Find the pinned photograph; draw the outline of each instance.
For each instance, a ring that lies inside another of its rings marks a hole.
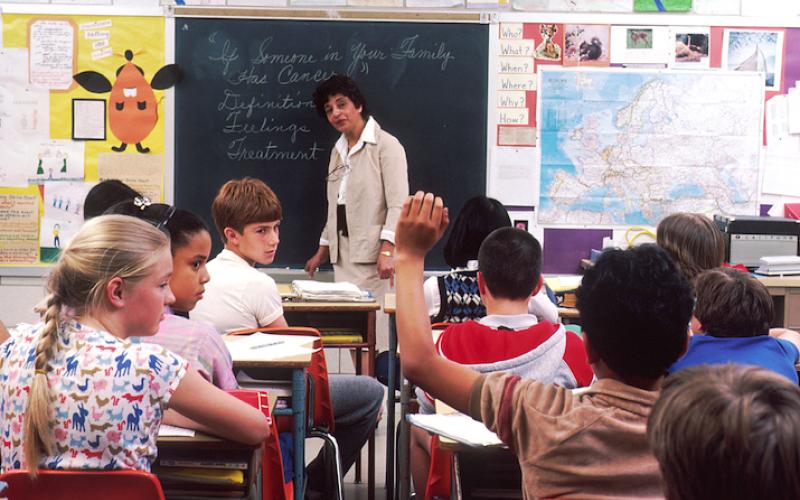
[[[653,28],[626,28],[626,49],[653,49]]]
[[[615,64],[647,64],[664,66],[668,62],[669,50],[669,44],[668,28],[661,26],[611,26],[611,32],[610,63]]]
[[[781,90],[781,75],[783,48],[783,31],[755,30],[745,30],[725,29],[723,40],[722,68],[737,71],[755,71],[765,73],[765,90]]]
[[[610,30],[608,25],[565,25],[563,66],[608,66],[610,62]]]
[[[536,45],[534,56],[537,60],[560,61],[562,56],[563,38],[563,25],[553,24],[539,24],[537,32],[535,36]]]
[[[683,28],[672,28],[672,44],[670,59],[670,68],[695,69],[708,69],[710,66],[710,31],[708,27],[685,27]]]

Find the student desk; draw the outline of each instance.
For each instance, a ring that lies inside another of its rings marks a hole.
[[[364,348],[368,350],[368,364],[366,373],[374,377],[375,349],[375,334],[376,312],[381,308],[377,301],[357,302],[337,302],[307,301],[294,298],[289,284],[279,284],[278,289],[284,299],[283,304],[284,316],[289,326],[304,326],[316,328],[322,335],[323,344],[325,348],[337,348],[356,349],[356,374],[364,373],[360,354]],[[361,336],[361,340],[353,342],[326,341],[325,336],[339,333],[355,333]]]
[[[290,361],[265,359],[257,361],[241,361],[233,360],[233,369],[246,369],[248,374],[254,378],[266,380],[291,380],[292,388],[292,400],[290,408],[277,408],[272,411],[272,416],[293,416],[294,464],[295,481],[294,486],[294,500],[302,500],[304,492],[305,466],[305,438],[307,421],[306,416],[306,370],[311,363],[311,353],[308,353],[308,358],[301,361]]]
[[[764,276],[756,276],[756,278],[766,286],[773,299],[775,307],[775,318],[772,326],[789,328],[796,331],[800,331],[800,276],[786,276],[782,277]]]
[[[363,302],[339,302],[307,301],[296,298],[289,283],[278,284],[278,289],[284,299],[283,303],[284,317],[289,325],[313,327],[320,331],[324,348],[335,348],[354,349],[356,353],[355,360],[355,371],[357,375],[365,374],[375,377],[376,340],[375,336],[376,314],[380,309],[378,302],[374,300]],[[368,499],[374,498],[374,469],[375,445],[373,432],[368,441]],[[361,339],[354,341],[326,340],[326,336],[333,336],[339,333],[357,334]],[[363,368],[361,354],[363,349],[367,350],[368,356],[366,373]],[[356,481],[360,480],[360,468],[361,460],[356,460]]]
[[[152,470],[161,482],[167,499],[195,498],[218,498],[222,495],[226,498],[261,499],[261,446],[251,446],[202,433],[197,431],[193,437],[173,436],[161,436],[157,437],[158,456]],[[234,461],[247,463],[244,490],[209,487],[200,483],[195,485],[185,482],[167,478],[168,469],[161,467],[161,461],[169,459],[202,463],[202,462],[213,463]]]
[[[439,445],[441,449],[453,452],[454,456],[453,467],[451,473],[451,499],[484,499],[489,498],[522,499],[522,486],[521,473],[518,460],[506,447],[493,446],[489,447],[480,447],[468,446],[453,440],[440,436]]]

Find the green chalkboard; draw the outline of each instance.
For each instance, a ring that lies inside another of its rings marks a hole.
[[[184,71],[184,79],[176,88],[175,125],[175,198],[177,206],[194,211],[211,224],[210,204],[219,186],[229,179],[252,175],[262,179],[280,196],[284,211],[280,245],[274,266],[300,268],[316,249],[326,213],[325,179],[329,155],[338,135],[315,111],[310,97],[318,83],[334,73],[348,74],[358,82],[373,115],[383,128],[397,137],[407,150],[411,192],[421,189],[441,194],[454,214],[469,197],[485,193],[488,54],[488,26],[484,24],[267,20],[261,19],[177,18],[176,23],[176,61]],[[428,266],[445,268],[440,249],[433,250]]]

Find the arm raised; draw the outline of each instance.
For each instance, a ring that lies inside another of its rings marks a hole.
[[[480,374],[474,371],[440,357],[435,352],[431,334],[431,327],[423,292],[424,257],[445,231],[449,221],[448,212],[440,198],[428,193],[417,192],[414,196],[405,199],[397,226],[395,240],[396,246],[395,261],[396,271],[398,336],[402,354],[402,367],[407,378],[434,396],[457,410],[468,413],[470,390]]]

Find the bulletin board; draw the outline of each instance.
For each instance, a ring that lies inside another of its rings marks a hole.
[[[495,33],[490,33],[490,154],[487,193],[520,211],[528,210],[534,233],[544,243],[544,273],[578,273],[580,258],[589,258],[591,249],[601,249],[604,237],[625,243],[624,233],[631,227],[653,228],[668,213],[680,211],[714,214],[784,216],[783,204],[800,198],[800,96],[796,89],[800,74],[800,27],[784,25],[788,20],[651,14],[638,16],[501,13]]]
[[[56,260],[61,247],[77,230],[83,220],[83,200],[90,187],[99,180],[116,177],[133,186],[155,201],[163,199],[164,158],[163,90],[148,91],[153,75],[164,66],[165,56],[164,18],[159,16],[6,14],[2,16],[2,45],[0,49],[0,266],[40,266]],[[102,85],[91,92],[77,84],[73,76],[86,71],[95,71],[107,80],[107,89]],[[134,75],[134,81],[122,75]],[[123,70],[125,64],[136,65]]]

